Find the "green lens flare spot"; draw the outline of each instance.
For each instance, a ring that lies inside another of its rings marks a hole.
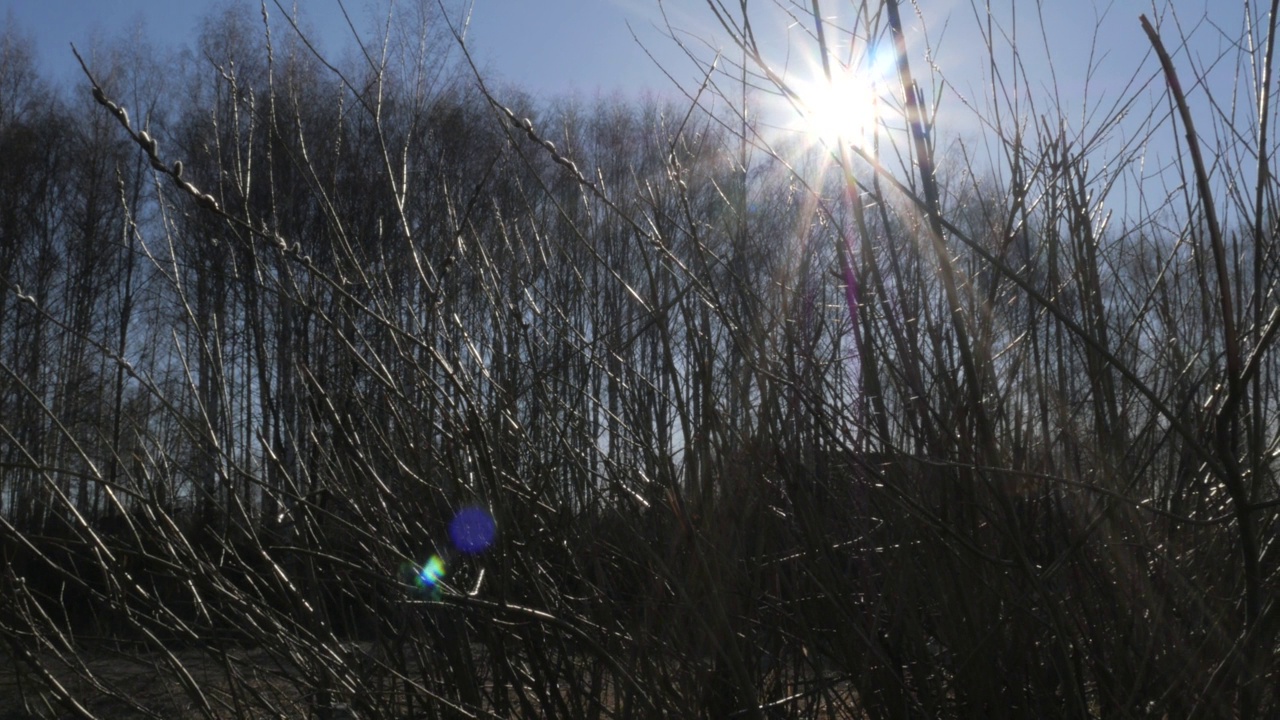
[[[445,573],[445,565],[443,560],[437,555],[432,555],[418,573],[418,580],[421,588],[432,589],[436,588],[443,577]]]

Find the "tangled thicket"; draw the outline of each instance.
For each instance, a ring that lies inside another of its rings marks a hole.
[[[236,9],[208,20],[182,73],[161,73],[157,51],[137,40],[97,51],[68,101],[41,79],[19,30],[0,36],[0,632],[4,645],[0,701],[35,716],[66,717],[1269,717],[1280,708],[1277,650],[1277,249],[1270,68],[1275,14],[1251,13],[1232,103],[1198,81],[1207,69],[1178,54],[1163,66],[1161,33],[1148,25],[1154,56],[1129,95],[1079,129],[1014,73],[985,100],[990,166],[970,163],[964,146],[939,154],[921,86],[902,43],[884,114],[912,132],[883,129],[878,151],[832,152],[770,137],[725,87],[787,83],[769,72],[743,17],[710,0],[737,58],[680,102],[542,101],[481,85],[431,4],[399,7],[378,54],[331,66],[278,17]],[[1165,195],[1115,198],[1115,189],[1144,175],[1144,149],[1162,135],[1181,141],[1192,104],[1215,109]],[[896,0],[865,1],[844,25],[817,19],[814,52],[894,44],[902,31]],[[448,525],[466,507],[490,512],[498,531],[491,546],[458,548]],[[1126,136],[1119,120],[1145,103],[1151,113]]]

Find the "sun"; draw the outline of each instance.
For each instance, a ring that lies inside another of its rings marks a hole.
[[[813,74],[814,80],[798,80],[790,83],[795,114],[790,129],[801,134],[810,146],[823,146],[831,150],[852,146],[871,154],[882,107],[876,73],[841,67],[832,68],[831,79],[827,81],[820,68]]]

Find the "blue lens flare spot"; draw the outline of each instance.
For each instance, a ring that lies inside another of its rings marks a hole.
[[[438,555],[433,555],[421,569],[417,574],[418,580],[421,587],[429,589],[436,588],[438,584],[445,574],[445,566],[443,561]]]
[[[457,550],[464,553],[473,554],[482,552],[490,547],[496,534],[496,524],[492,515],[485,508],[471,507],[459,511],[449,525],[449,535]]]

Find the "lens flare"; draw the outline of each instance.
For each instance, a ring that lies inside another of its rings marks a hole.
[[[425,589],[435,589],[445,574],[445,565],[443,560],[437,555],[432,555],[423,567],[418,571],[417,576],[418,582],[421,587]]]
[[[458,551],[469,554],[477,554],[489,548],[493,541],[496,533],[496,523],[489,511],[478,506],[460,510],[449,525],[449,536]]]

